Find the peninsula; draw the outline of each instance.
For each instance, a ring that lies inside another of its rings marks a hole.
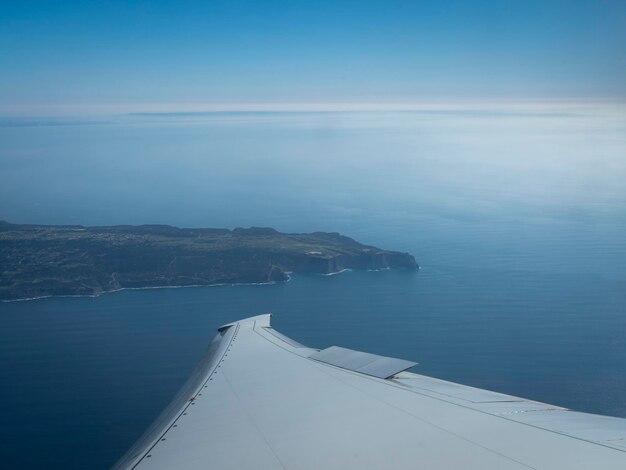
[[[337,233],[318,232],[302,234],[285,234],[270,228],[202,229],[178,228],[166,225],[114,226],[105,227],[21,225],[0,221],[0,301],[64,295],[94,295],[125,288],[169,287],[245,283],[269,283],[289,280],[289,272],[330,274],[346,269],[364,270],[390,268],[417,269],[418,265],[412,255],[364,245]]]

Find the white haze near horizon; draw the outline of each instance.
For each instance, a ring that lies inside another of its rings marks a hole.
[[[625,106],[580,106],[465,109],[429,109],[418,111],[145,114],[113,117],[105,120],[16,120],[0,125],[0,219],[18,223],[103,225],[157,223],[191,227],[271,226],[289,232],[321,230],[341,231],[362,241],[415,252],[422,264],[432,250],[503,256],[503,262],[519,261],[521,266],[549,253],[557,271],[578,254],[599,273],[626,280],[621,263],[626,260],[626,112]],[[451,254],[448,263],[459,262]]]

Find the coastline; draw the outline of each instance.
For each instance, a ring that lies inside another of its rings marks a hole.
[[[250,286],[262,286],[275,285],[281,283],[289,283],[292,279],[291,273],[287,272],[287,280],[281,281],[275,281],[251,283],[227,283],[205,284],[199,284],[175,286],[157,286],[135,287],[126,287],[118,289],[103,291],[97,294],[90,295],[86,294],[82,295],[51,295],[27,298],[4,300],[0,300],[0,303],[8,303],[25,302],[50,299],[59,298],[96,298],[107,294],[111,294],[123,291],[132,290],[170,289],[196,288],[207,287],[227,287]],[[335,272],[327,273],[320,273],[317,275],[326,276],[333,276],[354,270],[346,268]],[[367,270],[366,272],[382,271],[392,269],[390,268]]]
[[[319,273],[319,275],[326,276],[332,276],[343,273],[348,271],[352,271],[353,270],[349,268],[345,268],[338,271],[326,273]]]
[[[169,289],[197,288],[204,287],[227,287],[250,286],[259,286],[274,285],[280,283],[286,283],[291,281],[291,276],[289,276],[285,281],[275,281],[252,283],[226,283],[204,284],[198,284],[174,286],[157,286],[135,287],[127,287],[111,290],[103,291],[97,294],[71,295],[52,295],[5,300],[6,299],[0,300],[0,303],[7,303],[24,302],[49,299],[58,298],[96,298],[107,294],[111,294],[123,291],[132,290]]]
[[[293,272],[286,272],[288,278],[283,281],[275,281],[251,283],[226,283],[204,284],[199,284],[172,286],[157,286],[135,287],[126,287],[118,289],[103,291],[97,294],[90,295],[86,294],[82,295],[52,295],[24,298],[6,300],[4,299],[0,300],[0,303],[8,303],[23,302],[59,298],[96,298],[103,295],[115,293],[128,290],[172,289],[211,287],[227,287],[250,286],[265,286],[291,282]],[[350,268],[345,268],[338,271],[327,273],[312,273],[310,274],[328,277],[337,275],[354,270]],[[394,268],[386,267],[385,268],[371,269],[365,270],[365,272],[374,272],[387,271]]]

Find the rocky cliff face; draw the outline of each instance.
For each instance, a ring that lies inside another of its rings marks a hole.
[[[263,283],[286,281],[289,272],[304,273],[333,273],[344,269],[419,268],[413,256],[361,244],[350,238],[336,233],[284,234],[269,228],[207,229],[183,229],[162,225],[99,227],[14,225],[4,222],[0,226],[0,299],[8,300],[56,295],[97,295],[103,292],[126,288],[204,285],[228,283]]]

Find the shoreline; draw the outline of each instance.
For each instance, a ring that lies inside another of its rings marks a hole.
[[[319,275],[326,276],[332,276],[340,274],[345,272],[352,271],[352,269],[346,268],[340,270],[339,271],[327,273],[319,273]]]
[[[123,291],[131,290],[172,289],[194,288],[207,287],[226,287],[249,286],[264,286],[290,282],[292,278],[290,276],[284,281],[275,281],[251,283],[226,283],[204,284],[185,285],[173,286],[157,286],[135,287],[125,287],[112,290],[108,290],[95,294],[81,294],[49,295],[26,298],[13,299],[5,300],[6,299],[0,300],[1,303],[6,303],[23,302],[59,298],[96,298],[107,294],[111,294]]]
[[[227,287],[250,286],[265,286],[291,282],[293,272],[286,272],[288,278],[284,281],[276,281],[249,283],[227,283],[201,284],[170,286],[157,286],[135,287],[125,287],[117,289],[103,291],[97,294],[82,294],[48,295],[35,297],[12,299],[1,299],[0,303],[6,303],[25,302],[50,299],[59,298],[96,298],[107,294],[111,294],[123,291],[132,290],[169,289],[197,288],[206,287]],[[310,274],[330,277],[355,270],[349,268],[345,268],[338,271],[327,273],[310,273]],[[375,272],[391,270],[389,266],[384,268],[370,269],[364,270],[364,272]]]

